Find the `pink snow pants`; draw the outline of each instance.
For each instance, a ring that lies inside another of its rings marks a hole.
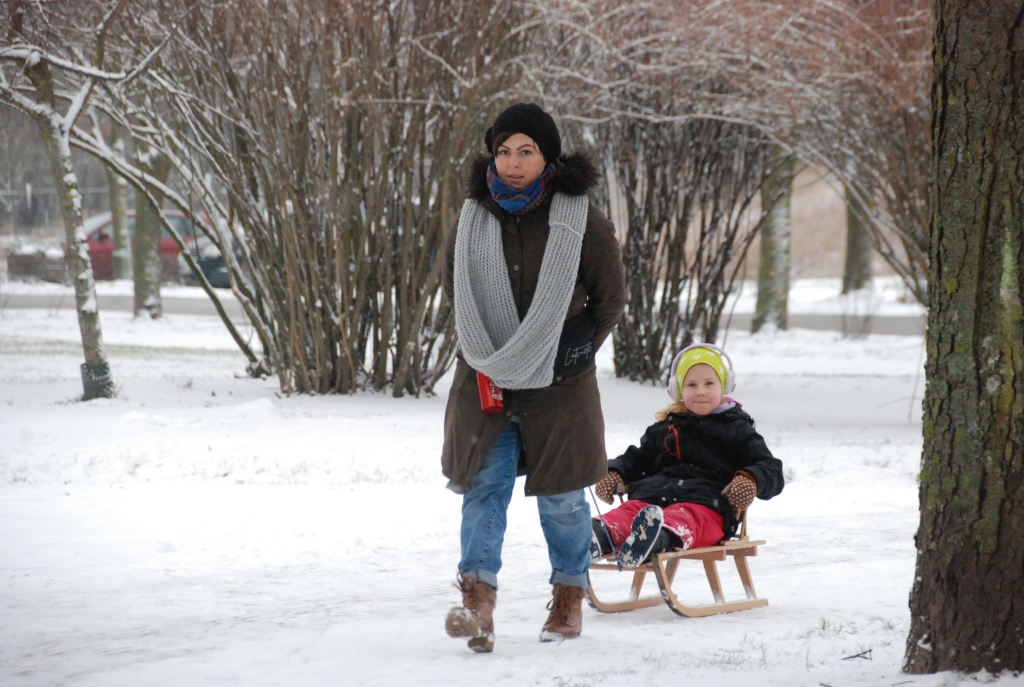
[[[677,536],[683,543],[683,550],[715,545],[724,538],[723,517],[707,507],[691,503],[676,503],[663,508],[664,516],[663,527]],[[616,551],[620,548],[630,533],[633,520],[640,510],[652,504],[635,500],[629,500],[620,506],[604,514],[603,519],[612,537]]]

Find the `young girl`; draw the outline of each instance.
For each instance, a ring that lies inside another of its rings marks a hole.
[[[750,417],[737,402],[725,395],[734,388],[733,370],[727,353],[708,343],[686,348],[676,356],[668,391],[674,402],[656,415],[659,421],[647,428],[639,447],[631,446],[621,456],[608,462],[609,474],[596,485],[597,496],[610,505],[614,495],[628,493],[629,501],[603,515],[604,526],[599,518],[594,518],[591,556],[594,561],[615,549],[622,567],[636,567],[656,553],[672,549],[687,549],[713,545],[735,533],[739,512],[747,508],[755,496],[767,500],[780,493],[784,485],[781,461],[773,457]]]

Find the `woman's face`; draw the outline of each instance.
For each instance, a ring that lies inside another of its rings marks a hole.
[[[521,133],[515,133],[501,144],[496,152],[495,164],[498,177],[505,183],[518,190],[526,188],[540,177],[547,165],[536,143],[529,137]]]

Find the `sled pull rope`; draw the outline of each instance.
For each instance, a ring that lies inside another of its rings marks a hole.
[[[616,557],[616,563],[620,572],[622,569],[622,565],[619,559],[617,550],[615,546],[614,541],[605,522],[592,487],[593,486],[588,487],[602,526],[602,527],[607,537],[612,550]]]

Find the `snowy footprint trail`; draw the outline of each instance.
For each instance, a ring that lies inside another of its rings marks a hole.
[[[756,338],[732,331],[728,344],[740,373],[737,395],[787,469],[784,494],[751,508],[751,534],[769,541],[750,565],[767,608],[701,619],[681,619],[664,606],[606,616],[584,607],[584,636],[558,645],[536,641],[550,595],[548,562],[534,502],[517,490],[512,503],[496,616],[496,653],[478,656],[444,634],[443,618],[458,596],[451,585],[458,555],[459,499],[445,490],[438,464],[445,397],[395,400],[386,395],[280,398],[274,381],[240,377],[243,361],[214,318],[179,317],[152,324],[105,312],[104,328],[120,398],[82,403],[69,402],[80,390],[75,320],[68,313],[7,310],[0,315],[0,686],[303,685],[671,685],[741,681],[745,685],[954,685],[973,681],[953,675],[908,676],[901,673],[917,518],[917,467],[920,455],[920,337],[875,337],[854,343],[826,333],[797,331]],[[665,399],[664,390],[612,378],[609,348],[601,351],[600,383],[611,455],[635,442]],[[682,566],[677,591],[700,604],[708,594],[700,565]],[[611,592],[628,587],[628,577],[595,572],[594,583]],[[721,565],[726,593],[740,594],[735,572]]]

